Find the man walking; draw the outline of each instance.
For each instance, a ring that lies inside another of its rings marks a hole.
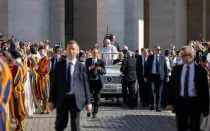
[[[190,131],[200,131],[200,117],[202,112],[205,118],[209,113],[209,89],[208,85],[207,74],[204,68],[195,64],[194,62],[195,54],[194,50],[190,47],[186,47],[182,49],[182,58],[184,65],[179,65],[174,67],[172,73],[170,83],[167,94],[167,109],[172,111],[176,113],[176,117],[177,127],[178,131],[187,131],[187,130],[189,126]]]
[[[101,91],[102,87],[102,83],[101,79],[104,74],[106,74],[105,65],[105,63],[100,59],[99,58],[99,53],[97,48],[93,48],[91,52],[92,54],[92,58],[87,59],[85,64],[87,68],[88,72],[89,79],[90,85],[90,90],[92,94],[93,100],[92,98],[93,110],[94,108],[92,115],[93,115],[93,118],[95,118],[97,117],[98,109],[100,101]],[[89,113],[87,114],[88,118],[91,114]]]
[[[85,65],[84,65],[77,60],[76,56],[79,50],[79,46],[76,41],[72,40],[74,41],[70,41],[67,45],[66,51],[67,57],[66,59],[62,60],[57,63],[53,72],[51,85],[50,89],[50,93],[49,104],[48,106],[50,110],[57,109],[56,116],[55,130],[58,131],[63,131],[67,126],[69,116],[69,112],[70,112],[71,120],[71,130],[74,131],[80,131],[79,125],[80,123],[80,112],[86,107],[88,112],[91,112],[92,109],[91,100],[89,89],[89,82]]]
[[[149,96],[151,107],[150,105],[150,110],[154,110],[154,102],[155,100],[154,95],[155,97],[154,92],[156,95],[156,110],[157,112],[161,112],[159,105],[160,107],[160,105],[162,89],[162,84],[165,79],[166,79],[167,83],[169,80],[168,71],[165,58],[164,56],[160,55],[161,51],[161,48],[158,46],[154,46],[154,50],[153,51],[154,55],[149,56],[147,61],[147,65],[145,75],[145,81],[148,81],[149,83]],[[152,85],[154,85],[154,89],[153,87]]]

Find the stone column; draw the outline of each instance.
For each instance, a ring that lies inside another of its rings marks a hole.
[[[176,35],[175,44],[177,49],[180,49],[182,46],[187,45],[187,0],[176,0]]]
[[[115,34],[116,36],[116,40],[120,45],[124,44],[124,38],[126,37],[124,34],[124,1],[126,0],[97,0],[97,39],[102,47],[103,43],[104,36],[107,34],[107,25],[108,27],[108,33],[111,34]]]
[[[170,44],[174,44],[175,43],[176,35],[175,37],[176,31],[175,31],[176,9],[176,1],[178,0],[150,0],[150,7],[149,5],[150,10],[149,23],[150,23],[149,28],[149,46],[151,49],[155,46],[153,45],[160,45],[163,50],[166,49],[170,48]]]
[[[97,40],[97,0],[74,0],[74,21],[74,39],[77,40],[81,48],[85,50],[93,48],[97,41],[96,38]]]
[[[37,0],[33,1],[29,0],[19,0],[14,2],[14,0],[8,0],[8,32],[9,36],[15,35],[14,36],[21,41],[42,41],[49,38],[49,9],[48,4],[49,6],[48,0]]]
[[[207,8],[210,7],[210,1],[208,0],[206,0],[206,5],[205,6],[207,7],[206,10],[206,40],[209,41],[210,41],[210,8]]]
[[[0,33],[3,33],[5,36],[6,39],[8,36],[8,0],[0,0],[0,13],[1,11],[0,16],[0,20],[1,18],[0,23]]]
[[[194,40],[201,40],[199,34],[203,32],[203,0],[188,0],[187,11],[187,38],[188,42]]]
[[[49,19],[49,37],[50,35],[49,39],[51,43],[51,47],[52,46],[61,42],[61,43],[65,43],[65,0],[48,0],[50,1],[49,3],[50,9],[49,7],[50,12]]]
[[[133,50],[134,51],[138,49],[139,51],[144,45],[144,0],[126,0],[124,5],[125,7],[125,30],[124,32],[125,36],[124,41],[125,39],[125,44],[128,45],[129,49]]]
[[[207,35],[206,32],[206,26],[207,20],[206,22],[207,18],[207,14],[206,16],[207,12],[207,0],[203,0],[203,36],[205,40]]]

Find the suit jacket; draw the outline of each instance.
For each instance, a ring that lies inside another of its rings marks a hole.
[[[114,41],[113,46],[115,46],[117,49],[119,53],[121,51],[118,43],[116,42],[115,43]]]
[[[206,70],[201,67],[195,64],[195,78],[194,76],[195,87],[198,99],[199,99],[200,109],[201,112],[209,112],[209,88],[208,83]],[[175,114],[178,107],[179,109],[179,101],[181,86],[181,76],[183,65],[177,65],[179,66],[175,66],[172,72],[172,73],[169,85],[170,83],[170,85],[167,91],[167,105],[173,105],[174,107],[174,112]]]
[[[135,59],[137,60],[136,64],[137,62],[136,67],[136,71],[138,80],[144,78],[143,66],[142,62],[143,62],[142,56],[139,56]],[[147,65],[144,65],[144,71],[146,71],[146,69]]]
[[[159,65],[160,79],[163,80],[164,80],[164,79],[169,77],[168,74],[168,70],[165,58],[165,56],[161,56],[160,54],[159,59]],[[154,55],[152,55],[148,57],[147,61],[147,65],[145,74],[145,78],[151,79],[150,78],[152,72],[152,69],[154,57]]]
[[[131,82],[136,80],[137,79],[136,72],[136,58],[134,57],[127,57],[127,58],[123,60],[120,70],[124,75],[124,77],[127,82]]]
[[[54,57],[52,58],[51,59],[51,65],[52,63],[51,69],[49,74],[50,76],[50,80],[52,80],[52,77],[53,73],[52,73],[54,69],[54,65],[55,57]],[[65,59],[61,57],[60,56],[59,61],[62,59]]]
[[[99,59],[97,59],[97,64],[100,68],[101,66],[101,70],[98,70],[96,73],[98,74],[95,74],[94,70],[93,69],[89,70],[89,68],[92,64],[93,59],[92,58],[88,58],[85,63],[86,67],[88,71],[88,73],[90,80],[94,80],[94,77],[93,76],[95,75],[99,76],[100,80],[101,78],[104,74],[106,74],[105,64],[103,60]]]
[[[62,107],[61,106],[66,96],[66,94],[68,86],[66,75],[67,70],[66,63],[66,59],[63,59],[58,62],[53,71],[52,80],[50,86],[50,93],[49,102],[53,102],[56,108]],[[84,108],[87,104],[91,104],[91,100],[89,88],[89,82],[87,74],[86,68],[83,64],[78,61],[77,61],[75,66],[74,75],[74,92],[76,103],[77,106],[79,110],[83,110]]]

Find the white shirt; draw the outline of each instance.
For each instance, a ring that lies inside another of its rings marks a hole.
[[[189,65],[189,72],[188,91],[189,97],[193,97],[197,96],[197,93],[196,92],[194,79],[195,75],[195,64],[193,63]],[[187,70],[187,65],[183,65],[181,76],[181,85],[180,96],[184,97],[184,89],[185,77]]]
[[[174,67],[174,66],[183,64],[182,59],[179,57],[175,57],[172,62],[172,66]]]
[[[153,74],[157,73],[156,70],[156,57],[158,56],[158,62],[159,60],[160,55],[159,57],[159,55],[155,55],[154,56],[152,68],[152,73],[155,73]]]
[[[112,64],[112,60],[113,60],[117,59],[118,55],[119,54],[102,54],[102,60],[109,65],[110,64]],[[101,52],[114,53],[118,53],[117,48],[115,46],[111,45],[108,46],[103,48],[102,48]]]
[[[171,68],[171,66],[170,61],[168,57],[165,57],[167,68],[169,71]],[[169,76],[171,76],[171,72],[168,72]]]
[[[14,60],[14,63],[21,63],[22,62],[21,58],[18,58]]]
[[[97,63],[97,59],[93,59],[92,57],[92,64],[93,64]]]
[[[69,62],[73,63],[71,65],[71,72],[69,72],[71,75],[71,91],[67,94],[74,94],[74,72],[77,59],[76,58],[72,60],[69,60],[67,57],[66,60],[66,71],[68,69],[69,63]],[[68,73],[68,72],[67,71],[67,73]],[[66,76],[66,78],[67,78],[67,77]]]

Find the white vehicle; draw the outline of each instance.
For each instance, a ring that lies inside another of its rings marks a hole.
[[[114,65],[111,63],[113,63],[113,59],[108,59],[111,61],[107,62],[106,63],[105,67],[106,69],[106,73],[102,78],[102,82],[103,88],[101,93],[101,97],[103,98],[112,97],[118,97],[122,96],[122,90],[121,77],[120,66],[121,68],[121,63],[118,63]],[[111,58],[112,58],[113,55],[117,55],[120,53],[112,53],[100,52],[100,54],[103,61],[104,57],[105,56]]]

